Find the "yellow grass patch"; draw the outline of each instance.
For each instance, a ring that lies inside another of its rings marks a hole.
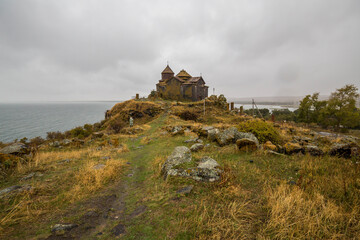
[[[99,166],[97,161],[90,161],[81,168],[78,172],[75,177],[75,184],[72,188],[68,193],[68,197],[74,201],[82,198],[83,196],[93,192],[99,189],[111,180],[117,179],[120,175],[120,171],[124,168],[125,164],[125,160],[116,160],[110,159],[105,162],[104,167],[97,169],[95,167]]]
[[[312,196],[309,196],[296,186],[292,187],[285,183],[281,183],[276,189],[269,188],[266,191],[266,195],[268,199],[268,206],[270,211],[269,218],[265,226],[262,230],[262,234],[278,239],[336,239],[344,237],[340,230],[344,224],[349,224],[349,220],[343,210],[333,202],[330,200],[326,200],[323,195],[316,193]]]

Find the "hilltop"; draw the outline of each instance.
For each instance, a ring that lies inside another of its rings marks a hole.
[[[212,96],[206,103],[205,115],[203,102],[184,102],[153,100],[130,100],[115,105],[108,113],[106,119],[99,123],[73,129],[65,133],[54,133],[44,142],[15,143],[7,146],[0,146],[1,171],[0,198],[0,237],[6,239],[201,239],[356,239],[360,234],[360,140],[355,136],[309,128],[300,124],[266,121],[227,110],[226,98]],[[130,128],[128,121],[130,116],[134,118],[134,126]]]

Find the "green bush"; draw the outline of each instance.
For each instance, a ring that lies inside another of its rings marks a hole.
[[[281,138],[279,134],[273,126],[273,125],[269,123],[262,120],[251,120],[239,123],[238,127],[237,127],[239,131],[244,132],[250,132],[254,134],[258,139],[260,143],[263,143],[267,141],[271,141],[273,143],[277,144],[281,142]]]

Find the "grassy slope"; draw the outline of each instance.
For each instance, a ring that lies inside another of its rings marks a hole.
[[[120,136],[110,136],[127,146],[129,151],[111,151],[110,147],[100,151],[95,150],[99,142],[91,143],[86,149],[76,149],[52,150],[50,159],[42,157],[42,163],[35,166],[25,166],[1,186],[9,186],[16,183],[25,172],[42,171],[44,176],[29,181],[37,190],[26,195],[20,195],[11,202],[2,202],[1,211],[3,237],[20,238],[27,236],[47,236],[51,225],[60,221],[76,221],[85,212],[79,211],[62,218],[65,209],[78,205],[90,198],[94,198],[116,181],[123,182],[126,186],[124,217],[118,220],[109,219],[101,230],[102,234],[96,237],[100,239],[113,239],[111,229],[120,222],[125,225],[126,231],[120,238],[128,239],[262,239],[357,238],[360,232],[359,187],[359,164],[348,160],[327,157],[317,158],[306,156],[277,157],[265,155],[261,152],[251,153],[241,153],[233,146],[220,147],[214,146],[193,155],[195,160],[208,155],[217,160],[224,170],[222,181],[215,183],[201,183],[186,179],[172,178],[165,182],[160,175],[160,166],[176,145],[192,146],[182,142],[190,136],[171,136],[163,134],[161,128],[167,123],[168,117],[165,113],[150,123],[151,129],[136,138],[128,138]],[[97,163],[107,163],[100,156],[111,156],[108,171],[95,180],[85,177],[94,173],[90,167]],[[188,196],[178,196],[175,191],[186,185],[195,185],[193,190]],[[67,157],[75,159],[67,165],[59,165],[55,161]],[[137,216],[132,214],[141,206],[146,206],[146,210]],[[31,225],[33,230],[20,228],[25,225]],[[288,185],[291,180],[297,181],[298,185]],[[132,178],[126,176],[133,172]],[[128,168],[124,162],[130,163]]]

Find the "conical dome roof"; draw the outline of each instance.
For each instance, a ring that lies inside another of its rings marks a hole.
[[[168,64],[166,67],[162,72],[163,73],[170,73],[174,74],[174,73],[170,67],[169,66]]]
[[[184,69],[180,71],[176,76],[183,79],[188,79],[192,77],[190,74],[188,74]]]

